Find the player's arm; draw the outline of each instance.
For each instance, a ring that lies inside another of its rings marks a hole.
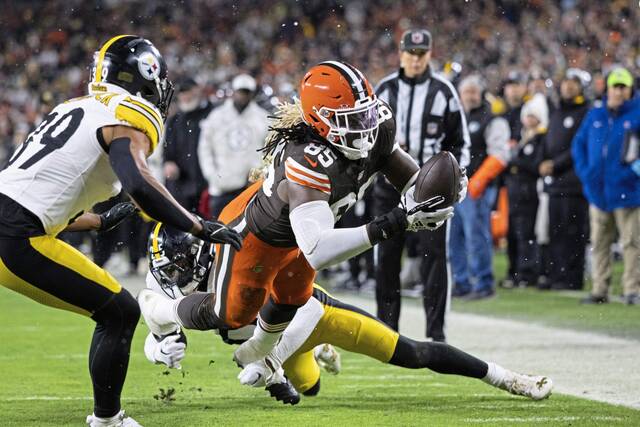
[[[415,182],[419,172],[419,166],[411,156],[399,147],[396,147],[388,157],[381,171],[387,179],[401,194],[405,194],[407,191]]]
[[[202,221],[190,213],[179,204],[162,184],[155,179],[148,166],[146,159],[152,153],[151,142],[144,133],[127,126],[113,126],[102,129],[104,142],[109,148],[109,158],[111,166],[122,184],[123,188],[133,199],[145,213],[157,220],[185,232],[189,232],[206,241],[217,243],[228,243],[239,249],[241,245],[241,238],[236,232],[217,222],[211,221]]]
[[[310,265],[317,271],[350,258],[370,248],[373,244],[367,232],[367,226],[352,228],[334,229],[334,216],[329,204],[329,194],[291,181],[287,181],[287,193],[290,211],[290,221],[298,246],[302,251]]]
[[[135,214],[138,210],[131,202],[124,202],[117,204],[105,212],[99,214],[88,212],[83,213],[72,221],[63,231],[86,231],[93,230],[101,232],[108,231],[114,228],[122,222],[126,218]]]

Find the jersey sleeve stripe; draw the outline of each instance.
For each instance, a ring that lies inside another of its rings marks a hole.
[[[161,125],[162,125],[163,122],[159,113],[149,106],[144,104],[144,103],[134,99],[129,98],[129,99],[125,100],[134,104],[144,109],[155,118],[157,122]]]
[[[307,181],[313,184],[330,189],[331,187],[329,180],[320,180],[316,178],[311,177],[296,169],[291,167],[285,167],[285,172],[289,177],[289,175],[294,176],[300,180]]]
[[[329,178],[326,174],[322,174],[311,170],[303,166],[291,158],[287,158],[285,165],[286,168],[292,169],[299,173],[315,180],[321,183],[330,184]]]
[[[133,127],[145,133],[149,138],[151,142],[153,151],[156,147],[160,138],[160,130],[147,114],[136,107],[121,103],[116,108],[116,118],[129,124]]]
[[[315,189],[324,193],[328,194],[332,193],[331,192],[330,186],[319,185],[304,179],[299,178],[294,175],[289,173],[289,171],[285,171],[286,178],[297,184]]]
[[[163,123],[160,119],[158,115],[155,111],[149,107],[138,101],[132,100],[125,100],[121,102],[131,108],[137,109],[144,113],[154,125],[157,129],[158,128],[161,132],[163,128]]]
[[[325,187],[329,189],[331,188],[331,185],[327,183],[323,183],[316,180],[312,178],[307,177],[301,174],[294,170],[288,169],[290,170],[285,170],[287,176],[292,176],[300,180],[310,182],[310,183],[321,187]]]

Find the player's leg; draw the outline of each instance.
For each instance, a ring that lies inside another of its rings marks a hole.
[[[311,297],[313,290],[313,281],[315,277],[315,270],[310,266],[305,257],[298,254],[298,250],[291,250],[286,255],[280,254],[282,265],[274,279],[270,297],[259,311],[257,326],[251,339],[239,347],[234,354],[236,361],[244,366],[267,355],[275,345],[285,329],[294,317],[299,307],[303,306]]]
[[[297,391],[309,396],[313,396],[317,395],[320,389],[320,369],[312,350],[302,352],[297,352],[286,361],[283,365],[285,373]]]
[[[537,399],[548,397],[552,387],[551,381],[545,377],[530,377],[512,372],[492,363],[487,363],[448,344],[435,342],[418,342],[400,335],[365,311],[335,299],[324,293],[325,313],[313,332],[296,354],[310,351],[319,344],[324,343],[335,345],[347,351],[363,354],[383,362],[411,369],[426,368],[442,374],[452,374],[481,379],[490,384],[513,393]]]
[[[120,397],[127,371],[131,342],[139,317],[139,308],[134,298],[108,273],[100,268],[71,246],[51,236],[40,236],[27,239],[0,240],[0,284],[46,305],[91,317],[96,323],[89,356],[89,367],[93,384],[95,405],[93,415],[103,418],[120,416]]]
[[[172,300],[150,290],[142,290],[138,298],[146,322],[155,335],[165,335],[173,333],[179,328],[203,330],[217,329],[222,327],[237,328],[249,324],[255,319],[268,296],[272,283],[281,266],[283,255],[289,252],[283,248],[274,248],[262,242],[254,235],[250,233],[244,238],[242,250],[237,251],[229,245],[216,245],[216,259],[215,274],[213,278],[214,293],[197,292],[177,300]]]
[[[464,376],[479,379],[493,386],[517,395],[525,396],[537,400],[548,398],[554,385],[548,377],[523,375],[506,369],[494,363],[487,363],[463,351],[444,343],[434,342],[419,342],[400,335],[395,348],[393,355],[387,363],[411,369],[426,368],[438,373]]]

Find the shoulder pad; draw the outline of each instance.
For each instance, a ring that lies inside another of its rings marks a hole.
[[[109,97],[107,101],[110,110],[114,112],[117,120],[146,134],[151,142],[153,151],[162,137],[164,130],[164,126],[161,114],[157,108],[147,101],[139,97],[131,95],[123,95],[107,94],[98,96]]]

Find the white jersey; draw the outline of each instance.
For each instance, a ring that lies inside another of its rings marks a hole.
[[[162,138],[163,126],[160,113],[154,106],[141,98],[132,95],[104,92],[70,100],[56,106],[13,155],[6,169],[0,171],[0,191],[37,216],[41,221],[47,234],[56,235],[66,227],[71,220],[96,204],[118,194],[121,190],[121,185],[110,165],[107,148],[98,131],[102,127],[114,125],[131,126],[145,133],[150,138],[153,149]]]

